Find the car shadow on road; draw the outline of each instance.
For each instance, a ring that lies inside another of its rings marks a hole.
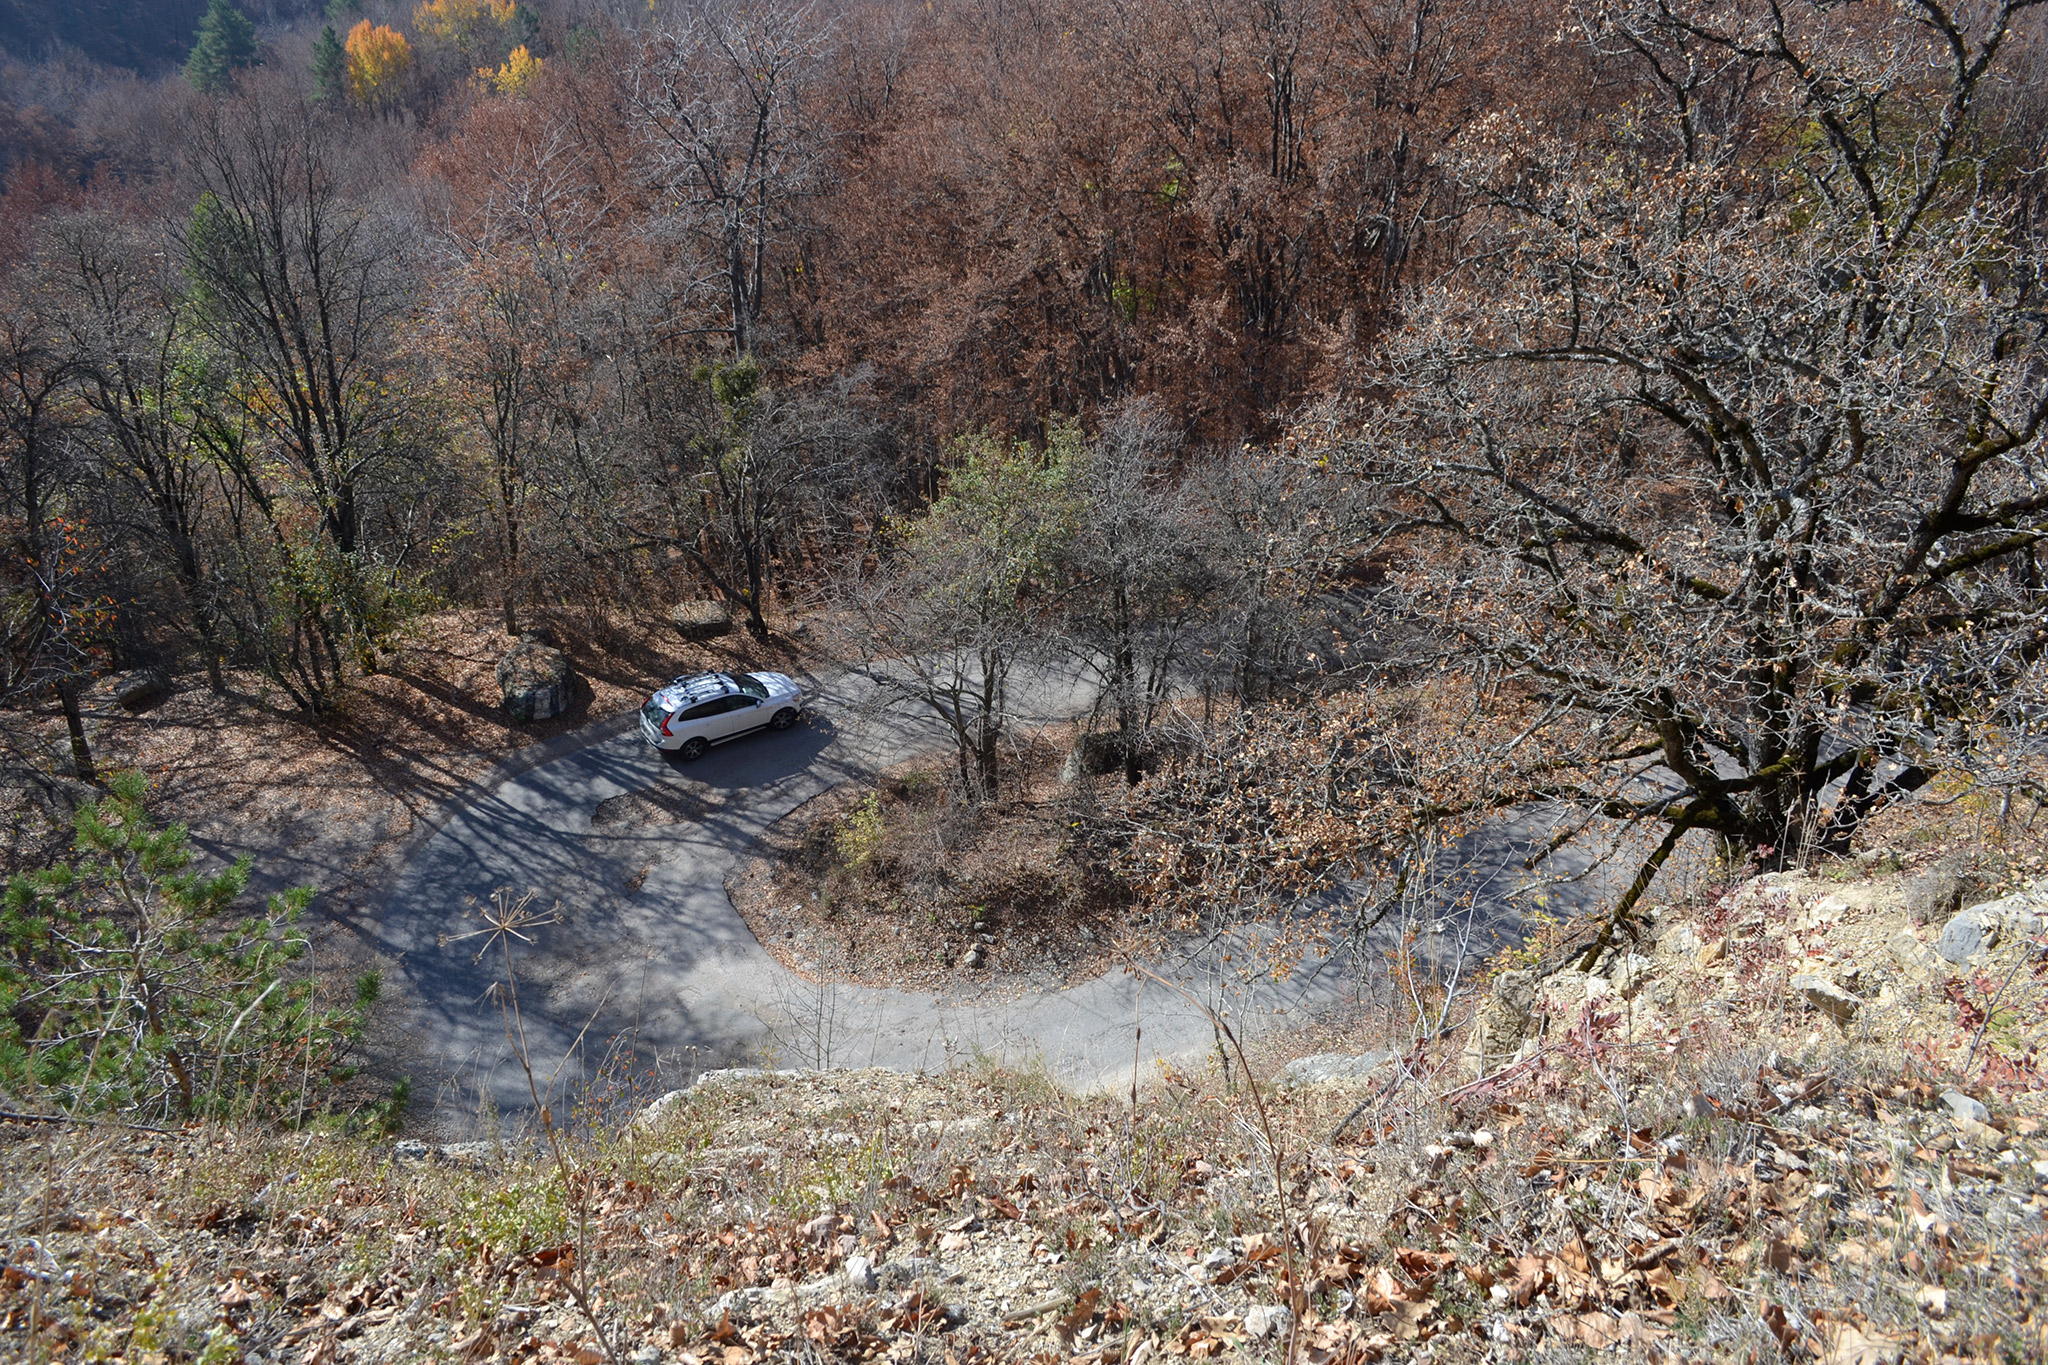
[[[657,787],[699,787],[728,792],[776,786],[800,777],[837,769],[825,756],[841,733],[830,717],[810,715],[787,731],[762,730],[722,744],[695,760],[684,760],[671,753],[653,749],[633,735],[631,742],[600,745],[579,756],[594,776],[626,793],[645,792]]]

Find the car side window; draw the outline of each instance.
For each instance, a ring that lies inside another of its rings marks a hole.
[[[728,698],[720,698],[700,703],[682,712],[677,718],[682,721],[694,721],[717,715],[726,709],[725,704]]]
[[[735,695],[725,698],[720,711],[727,713],[735,712],[751,708],[755,704],[753,699],[744,695]]]

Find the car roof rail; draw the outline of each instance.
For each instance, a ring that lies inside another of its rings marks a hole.
[[[706,672],[676,677],[670,686],[681,687],[689,695],[707,697],[726,695],[737,689],[720,673]]]

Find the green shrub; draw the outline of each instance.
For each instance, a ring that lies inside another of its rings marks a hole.
[[[252,873],[246,857],[218,873],[195,872],[188,834],[182,825],[159,827],[145,809],[146,781],[137,773],[113,775],[108,796],[79,811],[74,855],[48,871],[11,878],[0,901],[0,1087],[24,1098],[42,1097],[68,1112],[119,1111],[139,1116],[289,1112],[350,1074],[345,1064],[379,991],[376,974],[360,977],[347,1004],[329,1005],[302,964],[307,942],[297,924],[314,891],[301,887],[270,897],[259,911],[236,913]]]
[[[849,870],[860,870],[872,862],[882,846],[886,833],[886,826],[879,793],[870,793],[849,814],[845,823],[835,836],[835,846],[841,862]]]

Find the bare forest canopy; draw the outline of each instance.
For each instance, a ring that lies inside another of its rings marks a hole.
[[[21,61],[48,61],[68,52],[95,63],[138,71],[162,71],[183,58],[206,6],[203,0],[5,0],[0,5],[0,50]]]
[[[154,76],[174,70],[186,60],[209,0],[0,0],[0,60],[25,64],[46,63],[90,72],[92,66]],[[240,7],[252,20],[269,25],[284,24],[322,13],[322,0],[249,0]]]
[[[2048,384],[2040,240],[2048,98],[2040,10],[2019,0],[1834,4],[1640,0],[1594,6],[1473,0],[814,1],[336,0],[323,13],[212,3],[178,72],[49,30],[8,69],[0,230],[7,697],[64,711],[89,771],[75,695],[97,674],[142,664],[259,671],[316,718],[433,603],[491,605],[512,631],[539,605],[719,597],[759,635],[778,613],[824,605],[856,649],[921,661],[886,677],[953,728],[968,790],[996,789],[1012,668],[1035,656],[1096,670],[1133,789],[1175,696],[1278,702],[1288,718],[1218,744],[1128,811],[1126,844],[1160,894],[1298,894],[1492,807],[1542,799],[1665,831],[1706,830],[1770,861],[1843,846],[1874,808],[1946,774],[2039,794]],[[1328,698],[1304,679],[1326,674],[1377,685],[1441,679],[1431,702]]]

